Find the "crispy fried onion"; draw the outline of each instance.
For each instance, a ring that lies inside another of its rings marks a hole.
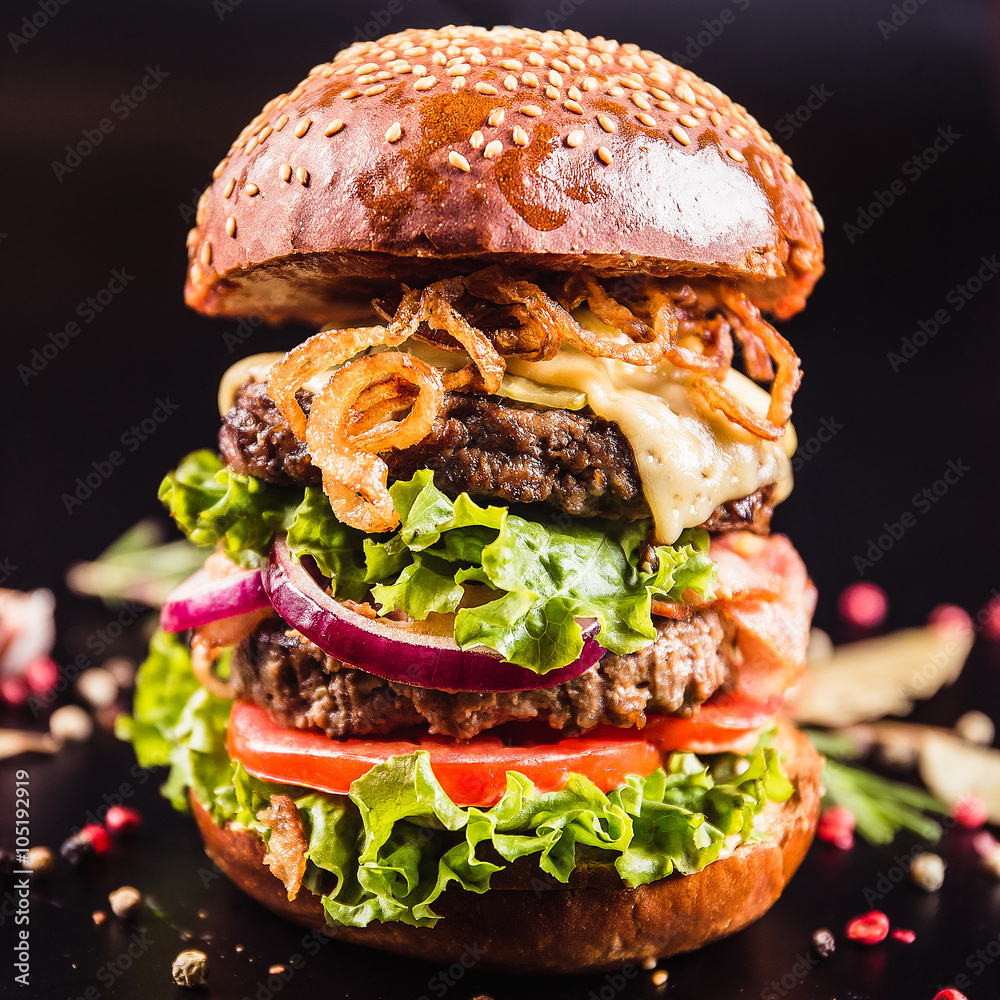
[[[390,530],[400,522],[387,487],[388,466],[377,453],[414,445],[427,435],[443,403],[444,387],[439,370],[408,353],[388,351],[359,358],[341,367],[313,400],[304,438],[314,462],[322,471],[323,486],[336,516],[343,522],[371,533]]]

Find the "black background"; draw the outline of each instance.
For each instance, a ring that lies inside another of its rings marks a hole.
[[[959,289],[1000,250],[996,65],[1000,34],[988,6],[961,0],[811,4],[759,0],[639,2],[468,3],[191,0],[147,4],[66,2],[28,39],[21,20],[42,10],[29,0],[5,4],[0,29],[23,36],[0,41],[3,112],[0,211],[2,461],[0,465],[0,580],[15,587],[53,586],[76,637],[114,618],[106,609],[70,602],[60,584],[67,564],[97,555],[124,528],[156,510],[156,484],[184,452],[212,443],[218,422],[214,393],[222,371],[242,354],[290,347],[306,330],[256,328],[234,349],[237,323],[200,318],[183,307],[184,241],[197,196],[229,142],[266,101],[353,39],[413,25],[469,22],[571,27],[674,54],[750,109],[792,156],[825,218],[827,271],[804,314],[781,326],[802,356],[805,376],[794,414],[801,443],[836,427],[800,467],[794,494],[778,511],[775,526],[793,537],[821,591],[817,622],[836,632],[835,595],[862,572],[890,592],[890,626],[917,624],[942,600],[977,611],[1000,585],[997,563],[996,384],[1000,279],[967,294]],[[177,928],[211,928],[215,996],[252,996],[270,961],[288,961],[302,939],[217,880],[202,887],[196,834],[154,797],[151,780],[137,791],[155,826],[90,879],[62,877],[35,902],[33,985],[20,996],[78,997],[92,984],[101,996],[173,996],[165,968],[178,946]],[[795,969],[812,929],[864,910],[863,890],[892,868],[892,853],[859,849],[847,858],[820,847],[771,916],[735,940],[670,963],[668,995],[710,997],[785,995],[804,998],[928,997],[965,970],[972,999],[1000,993],[1000,974],[992,964],[974,978],[966,957],[997,938],[1000,895],[973,865],[966,842],[953,833],[945,844],[952,862],[945,894],[932,900],[902,886],[884,904],[894,918],[917,929],[917,945],[843,951],[819,970]],[[129,753],[108,741],[31,767],[36,825],[52,843],[129,777]],[[285,986],[284,995],[435,996],[434,969],[329,945]],[[112,886],[128,879],[159,895],[166,915],[149,921],[154,942],[108,990],[94,971],[129,943],[116,927],[93,928],[88,915]],[[448,995],[588,997],[612,986],[604,978],[534,983],[467,975]],[[971,676],[922,711],[949,723],[962,708],[999,703],[994,656],[981,648]],[[117,449],[126,460],[81,503],[67,502],[78,484]],[[152,414],[161,399],[177,409],[133,450],[121,438]],[[117,269],[132,277],[90,323],[81,315]],[[890,356],[940,311],[940,330],[903,363]],[[107,117],[114,127],[67,172],[68,150]],[[73,319],[81,329],[35,374],[31,360]],[[144,80],[160,80],[133,110],[115,101]],[[615,995],[655,995],[645,972]],[[933,489],[950,465],[966,471],[939,496]],[[5,766],[1,799],[8,814],[12,767]],[[4,945],[0,983],[12,981]],[[142,638],[134,628],[120,649]]]

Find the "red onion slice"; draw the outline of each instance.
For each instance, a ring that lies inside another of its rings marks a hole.
[[[463,652],[450,637],[411,633],[382,619],[371,619],[349,609],[325,593],[304,567],[293,560],[282,535],[277,538],[263,572],[264,586],[274,608],[294,628],[332,656],[369,673],[389,680],[442,691],[493,692],[516,691],[557,686],[583,673],[601,658],[605,651],[596,641],[599,624],[593,620],[582,622],[585,643],[580,657],[570,664],[542,675],[503,660],[499,654],[482,648]]]
[[[212,576],[203,567],[169,593],[161,609],[160,624],[165,632],[178,632],[267,607],[269,603],[262,581],[261,570],[257,569],[221,577]]]

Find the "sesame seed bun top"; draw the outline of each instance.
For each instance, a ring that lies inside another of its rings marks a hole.
[[[196,227],[190,231],[186,302],[206,314],[320,322],[335,318],[345,300],[361,299],[400,281],[416,284],[498,262],[548,269],[589,269],[603,274],[716,275],[737,280],[758,305],[783,318],[800,310],[822,270],[821,221],[804,182],[758,122],[711,84],[646,49],[569,32],[454,27],[414,29],[350,47],[312,71],[296,88],[270,101],[234,142],[199,202]]]

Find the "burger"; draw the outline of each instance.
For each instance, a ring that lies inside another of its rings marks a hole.
[[[164,481],[159,495],[186,536],[208,552],[204,567],[169,596],[138,683],[133,716],[121,723],[143,766],[170,765],[165,794],[195,815],[209,855],[242,890],[277,913],[340,939],[438,962],[454,961],[475,940],[483,968],[551,972],[602,970],[689,950],[745,927],[772,906],[807,851],[818,816],[820,757],[780,712],[785,693],[800,678],[816,592],[792,543],[769,530],[773,509],[791,491],[792,399],[800,381],[799,358],[764,315],[781,320],[799,312],[822,270],[821,223],[806,186],[757,120],[713,86],[646,49],[571,32],[452,27],[410,30],[347,48],[261,110],[215,168],[188,239],[187,304],[207,316],[305,323],[319,331],[284,354],[247,357],[221,378],[218,449],[190,453]]]

